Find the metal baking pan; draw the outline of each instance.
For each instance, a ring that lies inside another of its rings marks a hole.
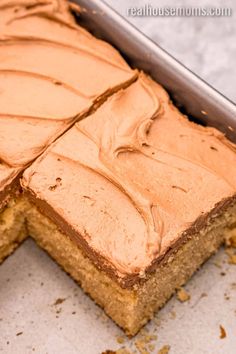
[[[236,142],[236,105],[214,89],[175,59],[151,40],[129,23],[102,0],[72,0],[81,6],[82,10],[79,22],[98,37],[104,39],[115,46],[124,56],[131,66],[143,70],[152,76],[156,81],[164,86],[170,94],[172,99],[179,108],[195,120],[199,121],[203,124],[214,126],[226,134],[229,139]]]

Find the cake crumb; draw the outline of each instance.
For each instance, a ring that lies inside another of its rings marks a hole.
[[[176,313],[173,309],[170,313],[172,319],[175,319],[176,317]]]
[[[215,151],[218,151],[217,148],[213,147],[215,146],[210,146],[211,149]]]
[[[230,236],[226,241],[226,245],[231,247],[236,248],[236,235],[232,235],[234,236]]]
[[[116,354],[132,354],[128,349],[124,348],[120,348],[120,349],[117,350],[119,351],[116,351]]]
[[[226,293],[224,293],[224,296],[225,300],[230,300],[230,296]]]
[[[23,334],[23,332],[19,332],[15,335],[18,336],[19,336]]]
[[[236,283],[231,283],[231,288],[236,290]]]
[[[131,354],[133,353],[129,351],[129,350],[125,348],[121,348],[115,351],[111,350],[105,350],[107,351],[100,353],[103,354]]]
[[[157,335],[148,333],[148,332],[143,330],[141,333],[141,340],[146,344],[150,343],[152,341],[157,340]]]
[[[157,335],[153,334],[151,334],[147,331],[143,329],[140,333],[141,338],[135,341],[135,343],[134,343],[136,348],[139,352],[141,354],[148,354],[155,349],[155,345],[150,342],[157,340]]]
[[[151,341],[153,341],[157,340],[157,335],[153,334],[149,334],[145,336],[145,342],[148,343]]]
[[[216,262],[213,262],[214,265],[219,268],[222,268],[222,266],[220,262],[214,261]]]
[[[220,339],[222,339],[226,337],[226,332],[223,326],[222,325],[218,326],[220,327]]]
[[[136,340],[134,344],[135,344],[135,348],[136,347],[140,354],[149,354],[146,349],[145,346],[146,343],[142,340],[140,339],[138,340]]]
[[[53,305],[56,306],[63,303],[66,299],[64,298],[59,298],[56,300],[55,301]]]
[[[154,344],[150,344],[149,343],[148,348],[152,353],[154,351],[155,347],[155,345]]]
[[[180,288],[177,292],[177,297],[179,301],[184,302],[188,301],[191,298],[189,293],[183,288]]]
[[[123,344],[125,340],[123,336],[118,336],[116,339],[119,344]]]
[[[132,354],[128,349],[124,348],[121,348],[117,350],[116,353],[117,354]]]
[[[150,333],[148,331],[144,330],[141,332],[142,340],[147,344],[148,344],[152,342],[152,341],[156,341],[158,338],[156,334]]]
[[[158,354],[168,354],[170,350],[170,346],[168,345],[164,345],[158,352]]]
[[[61,186],[61,181],[62,181],[60,177],[57,177],[56,180],[56,184],[49,186],[49,190],[51,191],[55,191],[57,188],[57,187]]]
[[[236,265],[236,254],[234,249],[230,247],[228,248],[226,248],[225,252],[228,256],[228,262],[229,264],[233,264]]]

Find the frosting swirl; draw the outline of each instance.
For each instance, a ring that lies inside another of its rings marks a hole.
[[[114,273],[124,282],[135,275],[143,273],[175,243],[186,230],[190,229],[197,219],[209,214],[218,202],[233,195],[236,189],[236,147],[226,139],[223,134],[213,128],[205,128],[189,121],[172,104],[164,89],[141,73],[139,80],[127,88],[116,93],[93,114],[78,123],[55,144],[50,148],[47,154],[41,158],[26,171],[23,178],[23,185],[43,210],[47,209],[53,220],[84,248],[91,258],[101,266]]]
[[[10,184],[19,173],[23,169],[41,153],[45,150],[47,146],[78,120],[100,104],[110,95],[117,90],[135,80],[137,75],[135,71],[132,71],[117,51],[108,44],[97,39],[77,24],[71,12],[71,8],[78,13],[79,9],[65,0],[2,0],[0,6],[0,105],[0,191]]]

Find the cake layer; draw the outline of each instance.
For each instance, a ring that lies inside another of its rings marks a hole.
[[[77,24],[71,12],[69,2],[65,0],[46,0],[38,1],[32,0],[20,1],[2,0],[0,4],[0,93],[0,196],[4,191],[4,196],[0,201],[3,207],[6,202],[6,190],[23,169],[44,150],[53,141],[72,125],[77,120],[99,105],[108,96],[121,87],[126,86],[137,77],[136,71],[132,71],[116,50],[108,44],[95,38]]]
[[[72,240],[58,229],[57,225],[36,209],[35,205],[28,209],[27,220],[30,235],[35,239],[39,246],[46,250],[52,258],[56,260],[62,267],[67,272],[81,285],[85,292],[89,294],[105,311],[117,324],[125,330],[128,335],[135,335],[138,331],[149,319],[153,317],[155,311],[161,308],[174,292],[188,280],[189,278],[209,256],[217,250],[220,245],[236,225],[236,203],[232,201],[223,212],[202,228],[201,232],[192,234],[184,243],[178,245],[168,260],[159,265],[153,273],[148,276],[145,282],[136,285],[130,289],[125,289],[121,287],[103,271],[96,268],[91,260],[86,256],[77,243]]]
[[[13,198],[9,201],[7,207],[6,205],[4,209],[0,215],[0,263],[8,256],[12,253],[17,246],[28,236],[28,234],[25,223],[26,211],[28,207],[28,203],[26,199],[21,197],[17,197],[19,198],[13,199]]]
[[[94,113],[74,126],[61,138],[24,173],[22,184],[32,201],[40,208],[41,212],[51,218],[65,234],[69,236],[98,267],[103,269],[124,287],[131,287],[145,277],[178,246],[223,212],[236,190],[236,161],[235,146],[231,143],[216,129],[203,127],[191,122],[172,105],[166,92],[157,84],[141,74],[139,80],[126,89],[115,94]]]

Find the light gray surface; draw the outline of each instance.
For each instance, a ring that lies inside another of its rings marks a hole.
[[[138,28],[185,65],[233,101],[236,102],[236,67],[235,63],[236,55],[236,0],[200,0],[196,1],[190,0],[167,0],[151,0],[147,1],[139,0],[106,0],[106,2],[124,16]],[[172,7],[192,6],[207,7],[228,7],[232,8],[232,17],[227,17],[214,18],[200,17],[183,18],[179,17],[127,17],[127,8],[133,6],[142,6],[147,3],[155,7]]]
[[[1,265],[0,270],[0,352],[12,354],[43,353],[54,354],[98,354],[107,349],[115,349],[122,346],[115,341],[117,336],[122,335],[122,331],[108,319],[103,313],[53,261],[31,241],[29,240]],[[159,323],[152,321],[147,327],[152,333],[156,332],[158,336],[154,353],[165,343],[171,346],[170,354],[199,354],[203,353],[226,354],[234,354],[236,350],[236,309],[235,266],[229,266],[225,255],[222,250],[213,258],[195,275],[186,288],[191,293],[191,300],[187,303],[181,303],[174,297],[157,316]],[[227,96],[236,101],[235,79],[236,75],[235,57],[236,51],[236,24],[235,15],[231,18],[215,18],[211,19],[201,18],[142,18],[128,18],[165,49]],[[127,6],[143,4],[143,1],[120,0],[116,1],[107,1],[125,15]],[[226,2],[216,1],[198,1],[198,6],[225,6]],[[219,339],[219,324],[225,327],[227,334],[226,339]],[[147,3],[159,6],[170,5],[177,2],[155,1]],[[58,297],[67,299],[60,305],[53,305]],[[179,1],[178,5],[194,5],[192,1]],[[227,6],[233,7],[236,14],[236,2],[227,1]],[[124,345],[134,347],[134,340],[126,340]],[[172,311],[176,312],[176,318],[172,319]],[[221,268],[216,266],[220,262]],[[205,292],[208,296],[202,297]],[[222,276],[223,271],[226,275]]]
[[[38,248],[32,240],[29,240],[0,266],[0,351],[7,354],[26,354],[30,353],[51,354],[98,354],[107,349],[115,349],[121,347],[117,342],[116,338],[124,333],[84,294],[71,278],[64,273],[45,253]],[[191,295],[190,301],[186,303],[181,303],[174,297],[156,317],[159,323],[152,321],[147,327],[150,332],[158,335],[155,352],[165,344],[169,344],[171,348],[170,354],[235,354],[236,342],[236,287],[235,266],[228,265],[226,256],[223,250],[207,262],[204,266],[192,279],[188,284],[186,288]],[[220,332],[219,325],[224,326],[228,336],[224,339],[219,338]],[[133,349],[135,340],[126,340],[124,345]],[[66,299],[61,305],[53,305],[58,298]],[[172,318],[173,310],[176,314],[176,319]],[[203,294],[208,294],[204,298]],[[222,276],[223,271],[226,275]]]

